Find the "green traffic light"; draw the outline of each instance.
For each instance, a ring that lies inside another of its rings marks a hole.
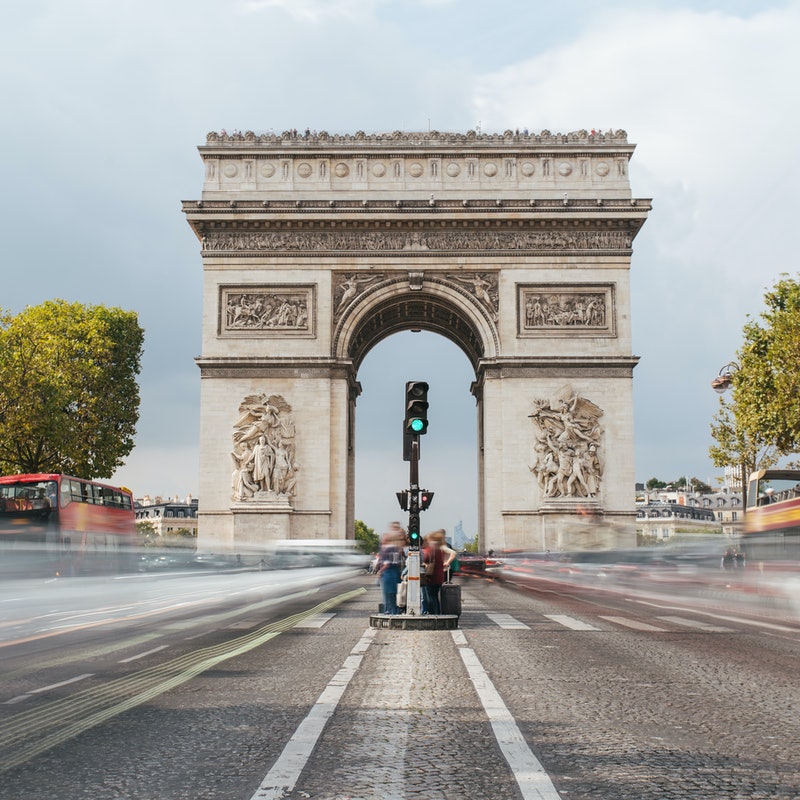
[[[423,419],[412,419],[410,422],[410,427],[413,432],[418,433],[422,431],[425,427]]]

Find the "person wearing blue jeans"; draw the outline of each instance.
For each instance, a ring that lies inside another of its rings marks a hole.
[[[401,575],[403,551],[401,545],[405,538],[402,534],[402,528],[399,532],[395,530],[383,535],[381,548],[379,554],[379,578],[381,586],[383,599],[383,613],[393,615],[400,613],[397,603],[397,588]]]

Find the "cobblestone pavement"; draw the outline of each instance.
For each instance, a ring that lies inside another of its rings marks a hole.
[[[545,594],[530,596],[490,582],[463,582],[464,611],[458,632],[483,665],[534,755],[542,764],[563,800],[798,800],[800,796],[800,681],[796,678],[800,638],[732,625],[713,633],[661,624],[662,633],[620,626],[608,619],[670,613],[637,608]],[[249,800],[367,628],[380,596],[370,578],[367,594],[337,608],[335,616],[319,629],[294,630],[56,748],[0,778],[0,800],[190,800]],[[524,797],[500,749],[450,631],[377,630],[287,800],[462,800],[511,800]],[[558,623],[560,614],[591,624],[579,631]],[[518,625],[504,629],[490,615],[507,614]],[[80,670],[100,669],[95,662]]]
[[[461,798],[514,798],[522,796],[505,762],[451,637],[449,631],[379,631],[371,647],[372,651],[349,688],[346,697],[326,729],[296,789],[287,798],[395,800],[412,797],[446,800]]]

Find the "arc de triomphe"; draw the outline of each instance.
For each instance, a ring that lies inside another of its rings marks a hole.
[[[473,390],[477,404],[480,543],[485,548],[561,549],[597,545],[597,530],[624,531],[607,543],[633,543],[633,464],[632,372],[629,276],[633,240],[651,208],[650,200],[632,198],[627,168],[634,149],[624,131],[559,134],[404,133],[339,135],[290,131],[280,135],[210,133],[199,150],[206,170],[201,200],[182,204],[189,223],[201,242],[204,280],[201,393],[199,548],[208,550],[257,548],[274,538],[353,537],[357,371],[369,349],[398,330],[420,329],[446,335],[464,351],[476,372]],[[588,518],[608,524],[589,528],[578,523]]]

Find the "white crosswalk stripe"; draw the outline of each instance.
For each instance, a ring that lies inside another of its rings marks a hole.
[[[631,628],[637,630],[653,632],[668,632],[667,629],[636,620],[624,617],[600,615],[600,618],[618,625]]]
[[[674,616],[659,616],[658,619],[674,624],[686,627],[693,628],[707,632],[722,633],[728,633],[733,632],[733,629],[721,626],[717,626],[691,619]]]
[[[516,619],[508,614],[503,614],[487,613],[487,616],[498,625],[501,629],[521,629],[528,630],[531,628],[528,625]]]
[[[546,614],[545,617],[572,630],[581,631],[599,631],[600,629],[590,624],[566,615],[552,615]]]

